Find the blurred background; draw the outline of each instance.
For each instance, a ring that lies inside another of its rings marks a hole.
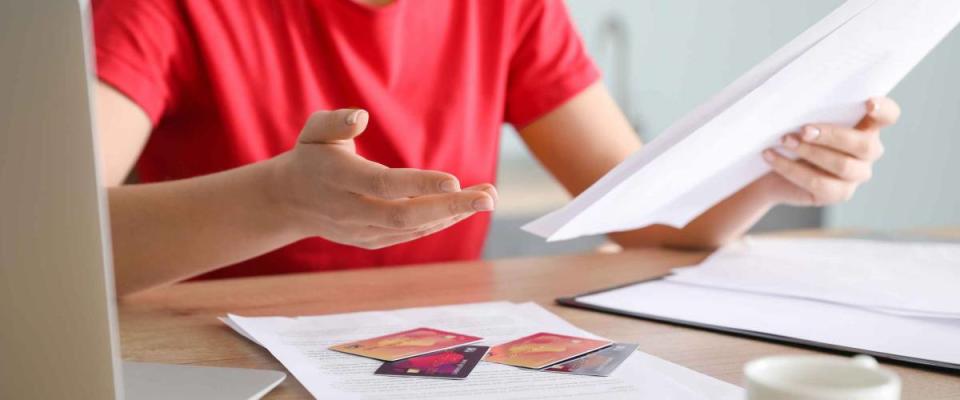
[[[566,0],[568,6],[589,51],[604,73],[605,82],[644,141],[648,142],[669,125],[844,2],[839,0],[770,1],[758,0]],[[759,231],[816,227],[857,228],[885,231],[960,225],[960,92],[960,31],[955,31],[891,93],[905,111],[898,126],[883,132],[887,153],[876,166],[874,180],[861,187],[852,202],[823,209],[782,207],[775,209],[754,230]],[[562,188],[533,160],[513,129],[506,125],[503,133],[498,180],[501,197],[485,251],[485,258],[493,258],[577,252],[592,249],[605,242],[601,236],[551,244],[518,229],[525,223],[563,205],[570,199]]]

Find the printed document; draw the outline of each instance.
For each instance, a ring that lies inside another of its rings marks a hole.
[[[330,345],[423,326],[459,332],[466,332],[486,338],[481,344],[496,344],[541,331],[596,338],[533,303],[519,304],[497,302],[293,318],[283,317],[243,317],[231,315],[223,319],[234,330],[267,349],[317,398],[350,399],[420,400],[430,398],[459,399],[678,399],[741,399],[744,393],[740,388],[643,353],[638,352],[629,358],[609,378],[549,373],[484,362],[480,363],[467,379],[461,381],[373,375],[381,362],[327,350]]]
[[[866,99],[886,94],[948,34],[960,20],[960,0],[850,0],[704,104],[674,124],[640,151],[623,162],[566,206],[526,225],[523,229],[553,241],[588,235],[628,230],[655,224],[682,227],[714,205],[770,171],[760,156],[763,150],[778,144],[781,137],[809,123],[831,123],[851,126],[864,116]]]

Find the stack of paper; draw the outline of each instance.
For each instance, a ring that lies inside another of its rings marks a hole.
[[[677,269],[666,281],[784,296],[791,296],[855,306],[896,315],[960,319],[960,245],[944,243],[885,242],[850,239],[748,239],[743,242],[721,249],[697,267]]]
[[[960,335],[960,321],[950,319],[906,317],[828,302],[731,290],[657,280],[575,298],[580,303],[608,311],[760,337],[812,346],[857,353],[867,353],[881,357],[960,370],[960,347],[956,344]]]
[[[674,274],[664,278],[577,297],[579,304],[625,314],[852,352],[865,352],[882,357],[960,370],[960,290],[960,244],[938,243],[883,242],[848,239],[752,239],[720,250],[697,267],[677,269]]]
[[[553,241],[588,235],[633,229],[655,224],[683,227],[700,214],[769,171],[761,156],[762,150],[778,144],[781,137],[809,123],[855,124],[864,114],[867,98],[886,94],[954,28],[960,19],[960,0],[850,0],[707,102],[677,122],[640,151],[622,163],[566,206],[527,225],[523,229]]]
[[[357,357],[329,350],[331,345],[422,326],[431,326],[450,331],[474,332],[491,344],[546,330],[562,334],[596,338],[596,336],[577,328],[533,303],[518,304],[499,302],[293,318],[281,317],[243,317],[231,315],[222,320],[239,333],[266,348],[317,398],[354,399],[387,399],[391,400],[436,398],[453,399],[533,399],[556,398],[599,399],[740,399],[744,395],[740,388],[640,352],[628,358],[609,378],[548,373],[483,362],[464,380],[433,380],[385,377],[373,373],[382,364],[375,360]]]

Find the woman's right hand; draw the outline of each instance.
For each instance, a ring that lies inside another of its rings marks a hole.
[[[268,189],[271,202],[278,205],[291,226],[304,236],[318,236],[334,242],[370,249],[377,249],[423,237],[444,229],[478,212],[493,211],[498,196],[493,185],[483,184],[461,190],[457,178],[447,173],[405,168],[391,168],[365,159],[356,154],[353,139],[365,130],[370,116],[365,110],[344,109],[335,111],[318,111],[309,117],[293,149],[269,161],[272,168]]]

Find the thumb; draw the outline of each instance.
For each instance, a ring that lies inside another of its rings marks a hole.
[[[310,115],[299,136],[298,142],[310,144],[335,143],[350,140],[362,133],[367,127],[369,115],[364,109],[341,109],[333,111],[317,111]]]

